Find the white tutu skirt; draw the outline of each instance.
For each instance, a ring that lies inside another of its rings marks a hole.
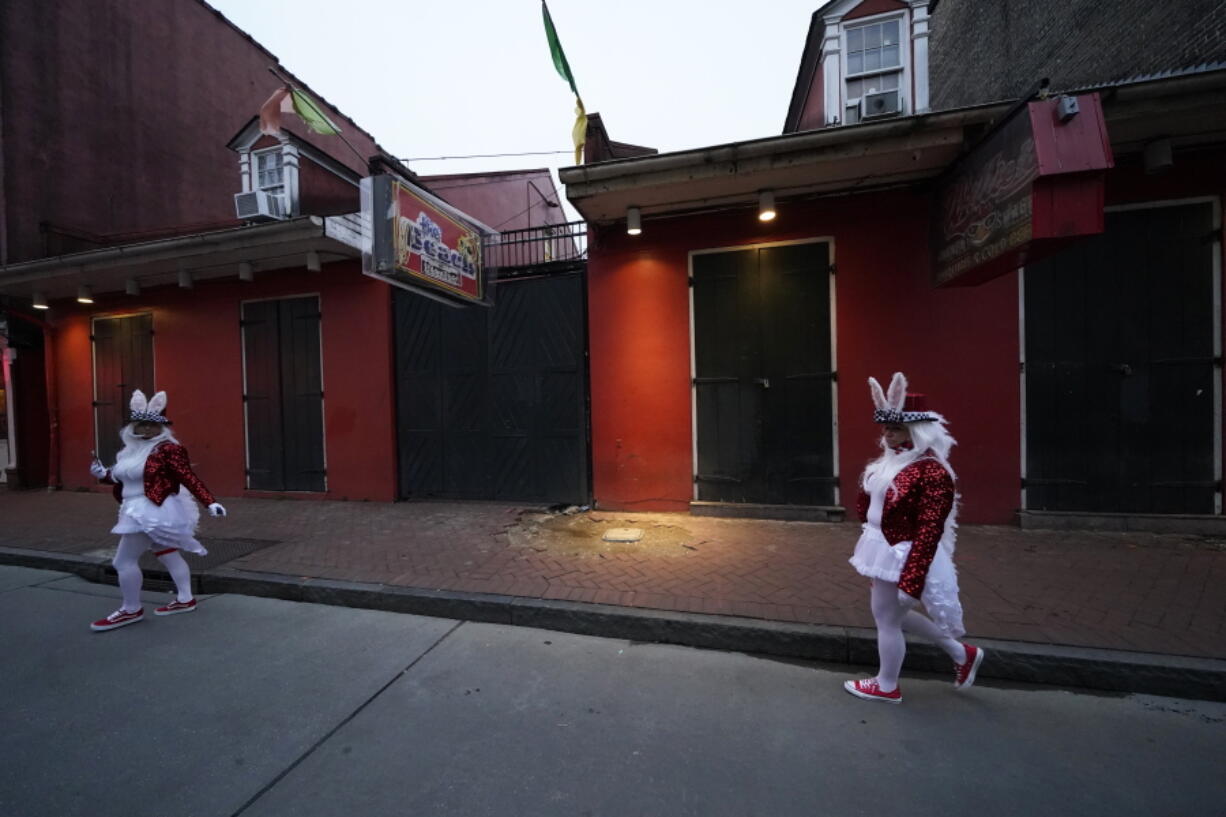
[[[903,542],[891,546],[884,536],[880,528],[866,524],[849,561],[861,575],[895,583],[899,580],[900,574],[911,548],[911,542]]]
[[[177,494],[169,496],[160,507],[144,496],[124,499],[119,510],[118,520],[111,532],[115,534],[146,533],[156,545],[162,548],[175,548],[204,556],[208,551],[194,536],[199,520],[199,512],[194,499],[184,487]]]
[[[930,618],[944,632],[956,639],[965,634],[956,568],[945,540],[938,547],[928,572],[921,600]],[[897,583],[913,543],[906,542],[890,545],[879,528],[866,524],[849,561],[862,576]],[[952,536],[948,530],[945,536]]]

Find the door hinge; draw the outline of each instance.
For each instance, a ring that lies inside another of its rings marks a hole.
[[[687,280],[687,286],[691,288],[695,287],[695,281],[694,277],[688,277]]]
[[[837,265],[832,262],[829,266],[829,272],[832,276],[837,274]]]

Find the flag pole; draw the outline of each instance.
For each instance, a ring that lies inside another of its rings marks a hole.
[[[314,99],[299,87],[287,76],[282,73],[274,66],[269,66],[268,70],[293,91],[298,91],[304,94],[308,103],[314,108],[316,112],[327,118],[326,114],[316,105]],[[367,167],[369,162],[369,157],[364,157],[344,135],[337,129],[336,136],[352,151],[359,160],[363,167]]]

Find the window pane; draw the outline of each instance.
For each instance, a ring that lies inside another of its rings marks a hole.
[[[899,74],[895,73],[891,73],[881,75],[875,79],[875,83],[880,91],[894,90],[898,88]]]
[[[863,53],[856,53],[848,55],[848,74],[856,74],[863,71]]]
[[[864,49],[878,48],[881,44],[881,35],[882,33],[880,25],[864,26]]]
[[[883,48],[881,52],[881,67],[896,67],[900,66],[900,54],[898,45],[891,45]]]
[[[863,46],[863,29],[858,28],[848,30],[847,36],[849,52],[862,50]]]
[[[859,115],[858,106],[848,106],[845,110],[845,116],[844,123],[849,125],[858,123],[859,119]]]
[[[882,29],[883,45],[899,44],[899,20],[893,20],[882,24]]]
[[[868,71],[881,69],[881,54],[880,50],[873,50],[871,51],[866,51],[864,55],[864,70]]]
[[[857,80],[849,80],[847,83],[847,98],[851,100],[859,98],[862,94],[863,80]]]

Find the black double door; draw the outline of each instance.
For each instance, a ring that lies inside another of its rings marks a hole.
[[[247,436],[247,484],[251,490],[321,492],[326,490],[320,321],[320,304],[317,295],[249,302],[242,304],[242,328],[244,363],[244,400]]]
[[[1032,510],[1207,514],[1215,511],[1214,427],[1217,422],[1214,386],[1222,374],[1215,350],[1213,258],[1218,235],[1211,204],[1206,203],[1109,212],[1105,232],[1025,270],[1026,504]]]
[[[584,504],[589,500],[585,295],[581,272],[498,282],[494,307],[467,306],[456,309],[398,289],[394,293],[397,382],[397,420],[400,497],[413,498],[479,499]]]
[[[804,243],[693,255],[694,381],[697,429],[697,499],[704,501],[765,504],[834,505],[836,485],[832,415],[833,372],[831,350],[829,244]]]
[[[112,464],[122,444],[118,433],[128,420],[130,401],[133,391],[140,389],[150,398],[154,393],[153,317],[150,313],[111,318],[94,318],[92,324],[92,340],[94,360],[94,399],[93,403],[98,457],[106,464]]]

